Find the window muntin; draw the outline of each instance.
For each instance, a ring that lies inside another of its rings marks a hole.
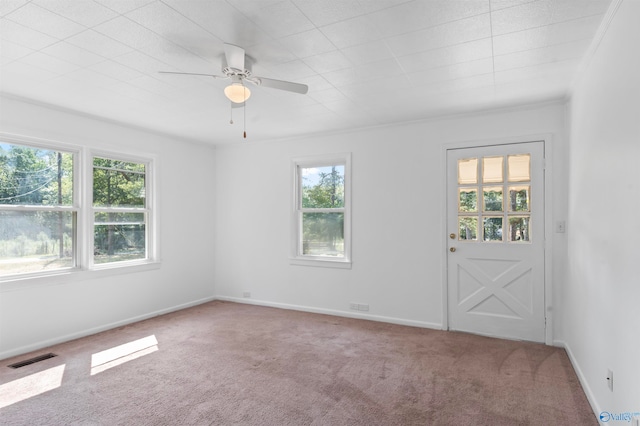
[[[76,155],[68,151],[24,145],[16,143],[0,141],[0,277],[9,275],[59,270],[75,267],[77,262],[76,227],[78,210],[75,206],[74,174],[76,165]]]
[[[147,185],[146,173],[147,167],[145,163],[119,160],[96,155],[93,159],[93,178],[92,183],[94,220],[93,257],[93,264],[110,264],[116,262],[143,260],[148,258],[147,248],[148,244],[147,225],[148,210],[146,201]]]
[[[295,190],[293,258],[298,259],[348,263],[350,259],[349,210],[349,176],[350,156],[347,154],[314,159],[294,160]]]

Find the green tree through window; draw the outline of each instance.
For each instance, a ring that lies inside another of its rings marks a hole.
[[[94,263],[106,263],[146,258],[146,169],[145,164],[98,157],[94,157],[93,164],[93,195],[94,217]]]
[[[327,211],[313,212],[303,212],[303,254],[313,254],[329,256],[344,256],[344,213]],[[328,167],[302,169],[302,205],[303,209],[340,209],[344,207],[344,165],[335,165]]]
[[[75,266],[75,233],[74,226],[77,213],[73,206],[73,180],[74,158],[73,153],[0,142],[0,261],[0,275],[28,272],[34,272]]]
[[[348,190],[348,168],[350,156],[345,154],[316,159],[306,159],[296,163],[297,192],[296,219],[296,239],[295,256],[300,259],[317,260],[329,260],[348,263],[350,258],[349,253],[348,219],[349,213]]]

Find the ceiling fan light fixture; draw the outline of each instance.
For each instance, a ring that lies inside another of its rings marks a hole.
[[[235,82],[228,86],[224,90],[225,95],[231,102],[238,103],[242,103],[246,101],[250,97],[251,93],[247,87],[240,83]]]

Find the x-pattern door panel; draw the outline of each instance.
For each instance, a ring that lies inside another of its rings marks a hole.
[[[544,338],[544,251],[543,142],[517,144],[448,150],[448,222],[449,244],[448,269],[449,328],[481,334],[543,342]]]
[[[472,263],[473,259],[465,259],[458,263],[458,305],[462,311],[499,315],[494,310],[485,310],[483,306],[494,297],[509,311],[501,315],[513,318],[525,318],[532,314],[532,302],[530,289],[526,287],[524,292],[511,292],[509,286],[517,286],[530,287],[530,276],[533,269],[522,262],[520,262],[507,269],[497,277],[493,278],[475,264]],[[472,292],[466,295],[465,288],[471,287],[465,280],[471,280],[477,288]]]

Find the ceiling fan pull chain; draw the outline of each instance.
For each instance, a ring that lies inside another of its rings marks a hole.
[[[246,101],[243,104],[243,134],[245,140],[246,138]],[[243,83],[243,89],[246,92],[246,87],[245,88]],[[245,96],[246,94],[245,92]],[[245,97],[246,100],[246,96]]]
[[[230,107],[230,119],[229,124],[233,124],[233,107],[231,102],[229,103]]]

